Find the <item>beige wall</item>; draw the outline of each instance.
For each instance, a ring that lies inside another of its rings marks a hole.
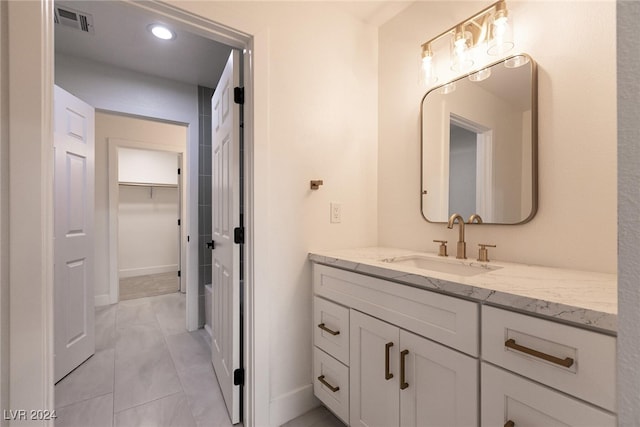
[[[106,299],[109,292],[109,191],[108,168],[108,138],[115,138],[156,144],[159,150],[163,147],[175,146],[186,147],[187,130],[185,126],[138,118],[102,112],[96,112],[95,172],[95,242],[96,248],[95,257],[96,261],[95,268],[95,296],[98,301]]]
[[[498,244],[492,251],[494,259],[500,260],[615,273],[617,260],[616,235],[616,99],[615,2],[553,2],[520,1],[509,4],[515,24],[514,38],[519,51],[529,53],[539,65],[539,210],[532,222],[519,226],[471,226],[466,234],[470,257],[476,255],[477,243]],[[478,11],[478,2],[429,2],[416,3],[380,28],[379,85],[379,245],[435,252],[434,239],[457,240],[457,230],[447,230],[445,225],[427,223],[420,217],[419,103],[426,90],[418,85],[418,61],[421,43]],[[597,23],[598,31],[584,31]],[[446,74],[439,83],[446,82]]]

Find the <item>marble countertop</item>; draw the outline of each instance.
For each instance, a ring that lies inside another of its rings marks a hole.
[[[315,251],[309,254],[310,261],[379,277],[405,284],[511,308],[540,315],[615,334],[617,330],[617,276],[613,274],[553,268],[496,261],[481,263],[471,259],[457,260],[453,257],[443,258],[433,254],[390,248],[371,247],[373,248]],[[464,264],[481,268],[486,266],[499,268],[471,276],[439,272],[405,265],[401,265],[383,261],[418,254],[440,262]]]

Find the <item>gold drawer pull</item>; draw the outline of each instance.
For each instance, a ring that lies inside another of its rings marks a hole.
[[[340,333],[340,331],[334,331],[330,329],[325,326],[325,323],[318,324],[318,326],[321,330],[322,330],[334,336],[339,335]]]
[[[511,420],[507,421],[504,425],[504,427],[515,427],[515,423],[512,421]]]
[[[557,357],[523,346],[516,344],[515,339],[510,339],[505,342],[504,346],[524,353],[550,362],[567,368],[572,366],[574,362],[574,358],[566,357],[565,359],[561,359]]]
[[[394,346],[393,342],[390,342],[385,345],[385,380],[393,379],[393,375],[394,374],[390,373],[390,348]]]
[[[331,385],[325,380],[325,376],[323,375],[322,375],[318,377],[318,380],[325,386],[330,389],[334,393],[341,389],[339,388],[341,387],[337,386],[335,387]]]
[[[406,381],[405,374],[405,369],[406,355],[410,354],[409,353],[409,350],[403,350],[400,354],[400,376],[401,374],[400,383],[400,389],[403,390],[409,387],[409,385]]]

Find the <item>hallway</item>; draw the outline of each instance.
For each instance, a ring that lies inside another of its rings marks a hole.
[[[117,304],[96,308],[96,353],[55,386],[56,427],[97,427],[172,426],[225,427],[231,425],[212,366],[207,336],[203,329],[190,333],[185,330],[185,296],[179,292],[159,296],[123,301]]]

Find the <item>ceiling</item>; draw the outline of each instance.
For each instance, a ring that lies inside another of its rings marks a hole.
[[[230,47],[173,26],[177,36],[176,40],[166,41],[157,39],[146,29],[149,24],[164,21],[147,10],[129,5],[124,2],[87,0],[81,1],[57,1],[55,5],[90,15],[93,19],[93,34],[58,24],[55,25],[55,53],[83,58],[142,73],[191,84],[215,88],[230,52]],[[366,1],[332,1],[327,3],[364,22],[377,26],[385,22],[412,3],[408,1]]]
[[[169,23],[140,8],[114,1],[58,1],[55,5],[92,15],[94,34],[71,28],[59,24],[55,24],[55,54],[63,54],[87,59],[151,75],[191,84],[211,87],[215,87],[231,50],[230,47],[172,26],[177,35],[175,40],[166,41],[155,38],[147,29],[148,24],[160,22]]]

